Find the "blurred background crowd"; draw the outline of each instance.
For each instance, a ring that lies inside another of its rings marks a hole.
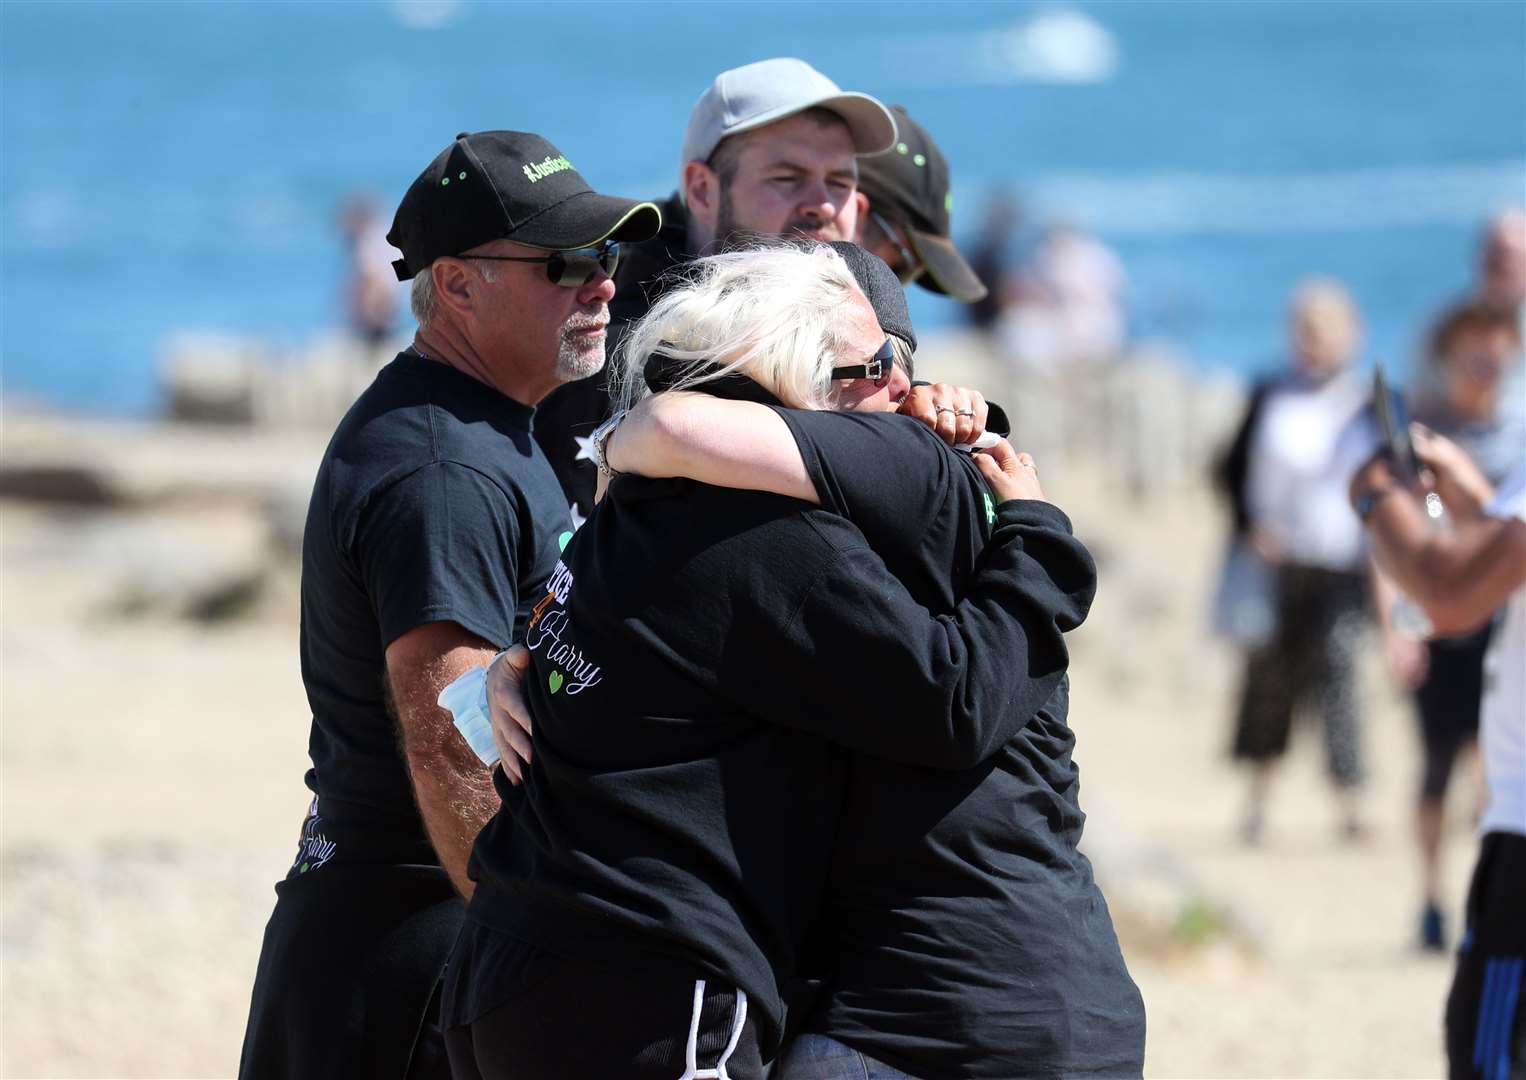
[[[295,562],[312,470],[335,418],[413,329],[383,233],[418,163],[457,131],[505,127],[547,133],[600,191],[659,200],[674,188],[684,118],[716,71],[767,56],[800,55],[844,87],[907,105],[950,160],[954,238],[990,294],[971,306],[912,288],[920,376],[975,385],[1009,407],[1015,435],[1100,561],[1102,598],[1076,643],[1075,712],[1093,817],[1087,837],[1151,1014],[1150,1075],[1440,1075],[1440,1012],[1474,838],[1478,672],[1488,633],[1431,642],[1395,590],[1373,571],[1345,489],[1361,459],[1377,360],[1416,418],[1459,442],[1496,481],[1525,455],[1526,9],[1514,2],[953,4],[925,5],[534,5],[401,0],[370,4],[0,4],[0,520],[3,927],[0,1075],[202,1075],[232,1071],[262,922],[301,807],[301,739],[308,722],[296,668]]]

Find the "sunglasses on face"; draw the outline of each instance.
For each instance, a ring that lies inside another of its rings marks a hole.
[[[882,346],[865,364],[833,367],[830,374],[832,380],[872,379],[877,388],[883,388],[889,383],[895,364],[895,356],[891,339],[887,338]]]
[[[543,257],[526,257],[487,255],[469,255],[462,258],[533,263],[545,263],[547,279],[559,286],[571,288],[584,286],[599,270],[612,277],[618,265],[620,256],[619,243],[607,242],[598,246],[554,251]]]

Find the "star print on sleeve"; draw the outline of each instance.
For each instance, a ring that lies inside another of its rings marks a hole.
[[[592,464],[596,461],[592,437],[572,436],[578,447],[578,451],[574,458],[574,462],[586,460]]]

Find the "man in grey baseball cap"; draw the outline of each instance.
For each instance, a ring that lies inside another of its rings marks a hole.
[[[776,57],[720,73],[699,99],[691,113],[682,149],[680,198],[689,210],[687,253],[702,254],[746,236],[800,235],[822,240],[851,239],[856,225],[856,157],[892,149],[896,138],[895,121],[883,104],[865,94],[840,90],[834,82],[802,60]]]
[[[896,122],[887,107],[868,95],[845,90],[801,59],[777,57],[721,72],[699,98],[692,110],[682,145],[679,189],[662,205],[663,229],[652,241],[627,246],[616,279],[618,291],[610,306],[610,355],[614,353],[625,327],[640,318],[660,293],[666,272],[698,256],[753,239],[795,236],[830,241],[854,239],[858,225],[858,158],[892,149],[896,140]],[[609,400],[602,377],[566,384],[544,400],[537,412],[535,434],[579,514],[591,513],[596,476],[589,439],[594,428],[609,414]]]

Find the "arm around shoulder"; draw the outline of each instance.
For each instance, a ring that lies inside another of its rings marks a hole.
[[[819,500],[793,436],[781,418],[770,407],[752,402],[721,399],[702,393],[677,391],[652,395],[633,408],[609,437],[606,451],[608,463],[615,472],[629,472],[653,478],[684,477],[715,486],[770,492],[815,503]]]

